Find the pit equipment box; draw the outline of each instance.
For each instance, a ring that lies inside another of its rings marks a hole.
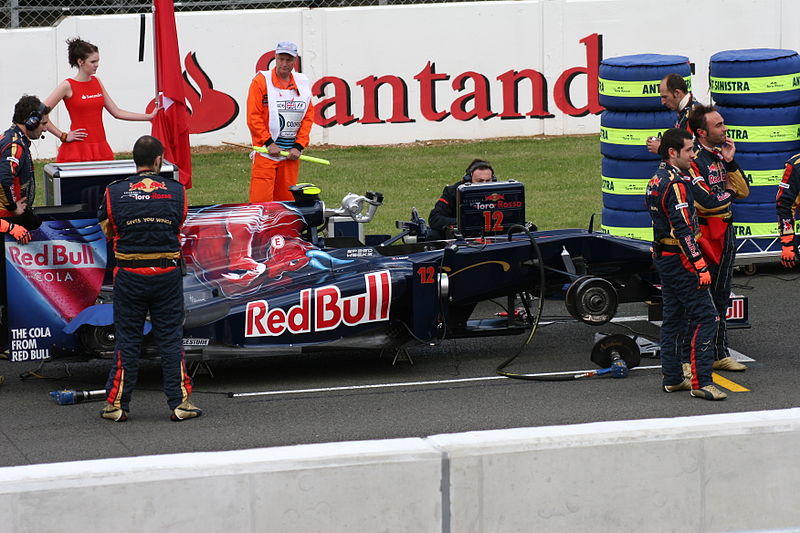
[[[102,161],[67,163],[50,163],[44,166],[44,183],[45,205],[50,206],[58,206],[72,204],[85,204],[88,211],[96,210],[102,200],[105,188],[110,182],[136,174],[136,167],[133,160],[111,160]],[[178,167],[172,163],[164,160],[159,175],[166,179],[179,180]]]
[[[457,226],[464,237],[476,237],[503,234],[507,233],[508,229],[515,224],[524,225],[525,221],[525,202],[524,185],[514,180],[479,183],[464,183],[457,188]]]

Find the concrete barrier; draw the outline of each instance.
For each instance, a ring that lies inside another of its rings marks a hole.
[[[800,471],[800,409],[679,418],[627,421],[435,435],[427,438],[321,444],[238,451],[166,455],[0,468],[0,531],[11,533],[135,531],[268,532],[439,532],[448,533],[557,532],[776,531],[800,531],[800,508],[796,491]]]
[[[178,454],[0,468],[0,530],[6,533],[89,532],[237,532],[279,533],[395,531],[413,533],[441,531],[441,454],[419,438],[309,445],[226,452]]]
[[[800,507],[796,490],[800,472],[800,409],[678,418],[628,421],[430,436],[428,440],[443,451],[449,474],[449,504],[444,513],[444,531],[456,533],[530,531],[578,533],[698,531],[707,532],[769,530],[800,527]]]

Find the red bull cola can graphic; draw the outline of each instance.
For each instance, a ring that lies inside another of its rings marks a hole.
[[[33,232],[31,242],[23,245],[6,236],[5,247],[9,332],[8,345],[12,361],[43,360],[49,358],[53,347],[69,349],[74,347],[74,337],[63,332],[63,328],[82,310],[96,303],[105,278],[107,259],[107,243],[97,219],[44,222],[41,227]]]

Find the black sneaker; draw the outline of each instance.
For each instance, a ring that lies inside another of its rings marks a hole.
[[[198,417],[203,414],[202,410],[186,400],[176,407],[170,417],[172,421],[178,422]]]
[[[100,415],[102,418],[116,422],[123,422],[127,421],[127,412],[119,407],[117,407],[110,403],[106,403],[103,409],[101,410]]]

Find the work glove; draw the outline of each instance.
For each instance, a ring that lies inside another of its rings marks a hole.
[[[29,242],[31,238],[30,234],[24,227],[14,224],[0,218],[0,232],[4,233],[8,233],[12,235],[20,244],[25,244]]]
[[[698,275],[699,280],[698,285],[698,290],[702,290],[706,289],[710,286],[711,282],[711,275],[704,259],[701,259],[694,263],[695,268]]]
[[[782,265],[787,268],[793,268],[797,262],[797,250],[794,241],[794,234],[781,235],[781,246],[782,244],[781,261]]]
[[[10,223],[9,228],[7,232],[13,236],[20,244],[26,244],[31,241],[31,236],[30,232],[23,227],[12,223]]]

